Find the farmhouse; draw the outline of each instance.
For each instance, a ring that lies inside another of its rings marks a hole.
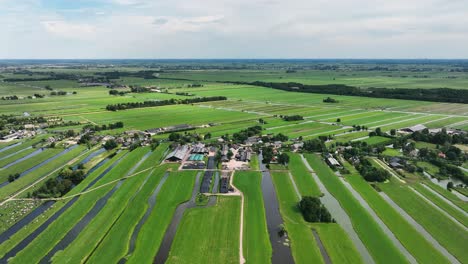
[[[427,128],[427,127],[421,124],[420,124],[410,127],[400,129],[399,131],[405,133],[410,133],[419,132]]]
[[[183,146],[179,146],[170,153],[168,155],[166,158],[166,161],[174,162],[178,162],[182,161],[189,152],[189,149],[187,145],[181,145]]]
[[[192,148],[191,153],[196,154],[208,154],[208,148],[206,148],[205,144],[198,142],[200,143],[194,144]]]
[[[389,163],[390,167],[394,168],[395,169],[403,168],[405,166],[403,165],[404,161],[403,160],[397,157],[392,157],[394,158],[390,159]]]
[[[341,165],[334,157],[330,155],[326,160],[329,165],[330,166],[337,167],[341,167]]]

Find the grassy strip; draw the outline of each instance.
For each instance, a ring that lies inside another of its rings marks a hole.
[[[114,230],[114,224],[119,218],[129,222],[135,226],[137,219],[133,218],[126,219],[120,218],[122,212],[129,206],[129,202],[131,201],[133,208],[133,201],[131,199],[141,186],[142,187],[145,179],[149,174],[149,172],[145,172],[139,176],[125,180],[121,187],[115,192],[102,209],[80,233],[76,238],[75,241],[62,251],[57,253],[53,258],[53,263],[77,263],[88,258],[105,237],[109,230]],[[143,157],[149,149],[147,148],[135,149],[139,157]],[[141,165],[134,171],[136,172],[140,170],[142,166]],[[121,232],[125,230],[117,230]]]
[[[311,225],[318,233],[321,240],[333,264],[334,263],[361,263],[363,262],[359,253],[345,231],[337,224],[327,224],[315,223]]]
[[[271,263],[271,258],[272,250],[266,224],[266,219],[261,187],[262,175],[258,172],[238,171],[234,177],[234,184],[244,195],[244,213],[243,248],[244,256],[247,263]]]
[[[391,181],[384,184],[380,184],[379,187],[396,203],[421,225],[443,246],[462,262],[466,261],[468,258],[468,253],[466,250],[466,246],[468,243],[468,238],[465,231],[459,226],[454,223],[440,212],[436,210],[430,205],[406,187],[399,185],[393,178]]]
[[[430,188],[454,203],[465,211],[468,212],[468,203],[463,201],[457,196],[451,192],[444,188],[443,188],[436,184],[428,180],[427,181],[423,181],[422,184],[424,184]]]
[[[16,161],[17,160],[30,154],[37,150],[38,149],[32,148],[28,149],[27,149],[8,158],[1,160],[0,161],[0,168],[2,168],[11,163]]]
[[[65,149],[57,148],[49,148],[51,149],[46,149],[42,152],[34,156],[20,162],[6,169],[2,169],[1,172],[2,172],[0,176],[0,182],[3,182],[8,180],[8,175],[12,174],[21,173],[30,168],[56,155]]]
[[[156,199],[156,204],[150,216],[144,224],[136,241],[135,250],[128,260],[128,263],[153,263],[153,260],[158,250],[166,230],[170,223],[174,212],[178,204],[179,204],[190,199],[192,191],[194,187],[197,171],[184,171],[171,173],[161,190]]]
[[[407,263],[406,259],[401,253],[393,244],[372,218],[340,181],[327,165],[323,162],[319,156],[312,154],[306,154],[305,156],[325,186],[329,191],[340,203],[340,204],[350,217],[352,222],[353,226],[360,238],[369,250],[374,259],[378,263]]]
[[[467,217],[461,212],[455,209],[455,208],[448,204],[435,194],[430,191],[423,186],[419,184],[415,184],[411,186],[428,199],[433,203],[446,212],[456,219],[461,223],[466,226],[468,225],[468,217]]]
[[[109,185],[80,197],[76,203],[67,210],[55,221],[49,225],[47,229],[43,232],[13,259],[12,263],[38,262],[65,236],[68,231],[72,229],[77,222],[93,207],[96,201],[97,201],[113,188],[113,185]],[[133,151],[128,155],[123,160],[98,182],[95,186],[98,186],[106,182],[120,178],[126,174],[131,168],[144,154],[137,151]]]
[[[251,170],[259,170],[259,165],[258,156],[256,155],[252,155],[251,157],[250,166]]]
[[[10,250],[26,237],[29,233],[33,231],[46,221],[50,217],[56,212],[62,208],[69,200],[64,200],[62,201],[58,201],[53,205],[39,217],[19,231],[8,240],[0,245],[0,252],[2,252],[1,256]],[[69,195],[75,194],[81,191],[91,182],[123,155],[127,153],[125,151],[118,154],[109,161],[103,166],[98,169],[92,173],[83,181],[77,186],[71,190],[68,194]]]
[[[131,203],[133,206],[127,206],[124,213],[110,230],[97,248],[94,248],[94,253],[89,260],[92,263],[98,263],[107,262],[116,263],[124,256],[128,249],[129,242],[132,232],[139,220],[145,213],[148,206],[147,201],[163,176],[168,166],[162,166],[157,168],[156,168],[142,188],[140,192]],[[144,169],[157,163],[166,149],[162,146],[152,153],[140,167],[138,170]],[[141,175],[141,177],[146,178],[146,174]]]
[[[317,184],[313,179],[309,172],[305,166],[299,154],[293,153],[289,153],[290,161],[288,166],[293,176],[295,182],[302,196],[315,196],[317,197],[321,195],[321,192]]]
[[[3,157],[11,154],[23,149],[41,142],[41,140],[46,138],[50,135],[45,134],[47,135],[40,135],[29,139],[23,140],[23,143],[17,146],[10,149],[4,151],[0,153],[0,157]]]
[[[387,226],[405,247],[415,258],[420,263],[449,263],[447,259],[438,251],[434,249],[430,243],[420,234],[396,211],[369,185],[349,163],[345,163],[345,167],[351,172],[351,175],[346,176],[346,179],[351,185],[368,203],[379,217]]]
[[[48,174],[75,158],[82,152],[86,149],[84,146],[78,146],[78,147],[48,163],[34,170],[20,178],[2,188],[2,191],[0,195],[0,201],[7,197],[28,186]],[[18,164],[13,167],[20,166]]]
[[[166,263],[178,264],[183,263],[239,263],[239,233],[238,229],[240,222],[240,214],[241,201],[240,197],[219,197],[215,206],[203,208],[192,208],[186,211],[177,232]]]
[[[299,211],[297,204],[299,202],[289,177],[288,173],[280,172],[273,172],[271,175],[274,183],[280,207],[280,211],[283,217],[285,228],[291,241],[291,249],[296,264],[305,263],[323,263],[322,257],[314,237],[310,228],[303,219],[302,215]]]

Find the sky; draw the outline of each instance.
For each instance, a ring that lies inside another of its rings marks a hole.
[[[129,58],[160,59],[167,58],[380,58],[443,58],[468,59],[468,0],[165,0],[0,0],[0,59],[96,59]]]

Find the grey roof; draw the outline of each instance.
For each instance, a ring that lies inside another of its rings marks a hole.
[[[421,124],[420,124],[407,128],[410,130],[414,132],[421,131],[427,128],[427,127]]]
[[[180,146],[179,146],[166,157],[166,159],[176,159],[181,160],[187,155],[188,151],[188,146],[184,145]]]

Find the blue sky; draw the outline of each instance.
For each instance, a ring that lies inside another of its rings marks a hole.
[[[293,0],[134,0],[0,0],[0,58],[8,59],[19,58],[468,58],[468,0]]]

